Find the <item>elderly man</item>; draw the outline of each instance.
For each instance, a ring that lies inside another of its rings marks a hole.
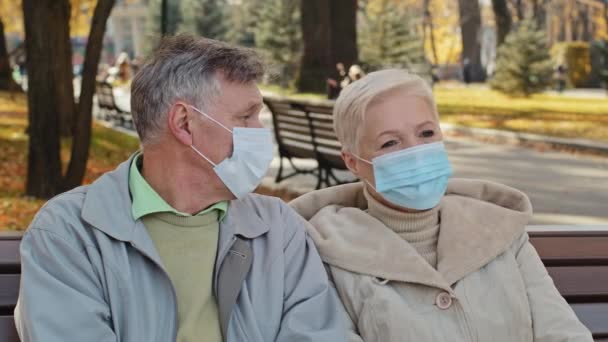
[[[25,235],[21,246],[22,274],[21,291],[15,315],[21,341],[130,341],[344,341],[345,337],[336,299],[314,245],[305,233],[304,221],[279,200],[251,194],[269,167],[273,148],[271,134],[259,121],[262,99],[256,84],[263,72],[262,63],[252,51],[188,35],[165,38],[157,51],[138,73],[132,82],[132,106],[134,122],[144,149],[91,185],[75,189],[53,199],[39,212]]]

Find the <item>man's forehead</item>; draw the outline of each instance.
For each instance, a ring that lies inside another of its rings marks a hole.
[[[232,112],[249,110],[248,109],[261,106],[263,103],[263,98],[257,87],[254,83],[253,85],[238,87],[241,89],[221,89],[218,97],[216,103]]]
[[[227,111],[233,113],[246,111],[263,105],[262,95],[258,92],[252,92],[244,94],[242,93],[235,96],[237,94],[231,94],[222,92],[218,99],[220,101],[216,101],[217,105]]]

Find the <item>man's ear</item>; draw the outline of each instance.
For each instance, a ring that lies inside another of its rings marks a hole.
[[[359,160],[350,152],[342,149],[341,156],[344,161],[346,166],[356,177],[360,178],[359,173]]]
[[[191,146],[193,142],[192,132],[191,130],[192,120],[191,111],[188,105],[181,102],[177,102],[170,107],[167,117],[169,130],[176,140],[187,146]]]

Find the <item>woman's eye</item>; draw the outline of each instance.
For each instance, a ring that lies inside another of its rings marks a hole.
[[[429,138],[434,136],[435,134],[436,133],[432,130],[426,130],[422,132],[421,135],[424,138]]]
[[[397,144],[397,141],[393,140],[389,141],[383,144],[381,148],[383,149],[386,148],[391,147]]]

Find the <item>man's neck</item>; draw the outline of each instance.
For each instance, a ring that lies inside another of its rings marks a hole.
[[[143,161],[142,176],[159,195],[172,207],[178,211],[195,215],[211,205],[234,198],[232,196],[214,173],[212,168],[202,168],[192,164],[188,157],[182,153],[167,153],[167,151],[158,151],[154,149],[146,149],[142,157]]]

